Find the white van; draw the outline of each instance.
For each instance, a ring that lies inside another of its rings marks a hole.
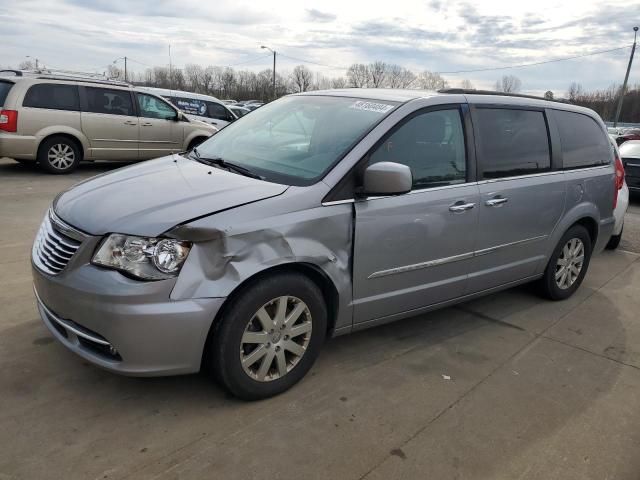
[[[163,97],[168,100],[182,111],[188,118],[205,122],[213,125],[220,129],[237,119],[236,115],[228,109],[226,105],[216,98],[212,96],[184,91],[147,87],[138,87],[139,90],[144,90]]]

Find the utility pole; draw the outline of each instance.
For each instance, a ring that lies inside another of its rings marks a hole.
[[[273,99],[275,100],[277,95],[276,92],[276,51],[268,47],[263,45],[262,47],[261,45],[261,49],[266,49],[272,52],[273,54]]]
[[[633,28],[634,32],[634,41],[631,52],[629,62],[627,68],[626,73],[617,106],[615,115],[614,120],[614,128],[616,128],[618,123],[626,90],[629,75],[636,47],[636,41],[638,28],[637,26]]]
[[[127,81],[127,58],[125,55],[124,60],[124,79],[126,83]]]

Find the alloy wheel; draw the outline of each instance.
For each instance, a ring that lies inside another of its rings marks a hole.
[[[61,170],[65,170],[73,166],[75,159],[75,153],[72,147],[66,144],[56,144],[51,146],[48,152],[48,162],[54,167]]]
[[[579,276],[584,264],[584,243],[578,238],[572,238],[566,243],[561,252],[556,264],[555,275],[555,280],[558,287],[564,290],[569,288],[575,283]]]
[[[262,382],[269,382],[283,377],[297,365],[304,355],[311,339],[312,329],[312,318],[308,306],[298,298],[290,296],[281,296],[270,301],[261,307],[253,316],[248,323],[243,334],[240,346],[240,358],[243,369],[248,376],[255,380]]]

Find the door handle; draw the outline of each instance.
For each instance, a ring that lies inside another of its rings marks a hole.
[[[456,213],[461,213],[471,209],[475,207],[475,203],[467,203],[457,202],[452,205],[449,208],[450,211]]]
[[[151,123],[142,123],[141,126],[153,126],[153,124]]]
[[[124,123],[125,125],[129,125],[134,126],[138,124],[137,122],[131,121],[125,121]]]
[[[496,207],[508,202],[508,198],[504,197],[498,197],[500,198],[495,198],[487,200],[485,203],[486,206],[495,207]]]

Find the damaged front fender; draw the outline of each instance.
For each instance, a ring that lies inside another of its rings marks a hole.
[[[255,205],[250,209],[237,209],[225,212],[178,227],[168,233],[172,236],[193,241],[194,244],[171,295],[172,299],[227,297],[250,278],[273,267],[290,264],[310,264],[320,269],[331,282],[338,295],[338,305],[328,305],[328,310],[337,312],[334,327],[338,331],[350,328],[352,320],[351,309],[352,292],[351,263],[353,224],[353,212],[351,204],[324,206],[277,214],[272,216],[263,216],[269,209],[268,205]]]

